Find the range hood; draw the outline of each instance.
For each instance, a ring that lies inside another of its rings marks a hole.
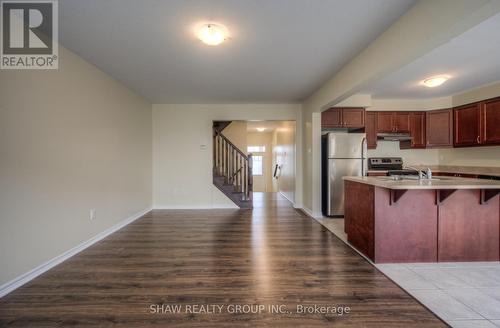
[[[377,134],[377,138],[378,140],[387,141],[410,141],[413,139],[412,138],[409,133],[379,133]]]

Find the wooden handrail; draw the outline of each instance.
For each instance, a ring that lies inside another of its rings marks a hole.
[[[235,145],[226,137],[221,133],[215,130],[214,129],[215,135],[219,135],[222,139],[235,149],[236,151],[246,159],[248,160],[248,156],[244,153]]]
[[[242,193],[242,201],[251,201],[252,199],[253,186],[252,163],[252,154],[247,155],[237,147],[225,136],[221,132],[214,128],[213,133],[213,157],[214,163],[213,172],[224,178],[224,184],[234,186],[234,191]]]

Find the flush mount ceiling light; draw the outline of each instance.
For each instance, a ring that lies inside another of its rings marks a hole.
[[[216,23],[207,23],[200,26],[197,30],[197,35],[200,40],[206,44],[212,46],[216,46],[220,44],[226,40],[228,36],[228,31],[226,27],[220,24]]]
[[[445,75],[439,75],[441,76],[436,76],[425,79],[422,83],[427,87],[431,87],[430,88],[439,86],[446,82],[450,77]]]
[[[258,130],[257,131],[261,132],[265,131],[265,128],[261,127],[256,129]]]

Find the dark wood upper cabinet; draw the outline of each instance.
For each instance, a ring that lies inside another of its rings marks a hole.
[[[473,146],[481,144],[481,118],[480,103],[474,103],[454,108],[454,146],[456,147]]]
[[[377,136],[376,123],[376,119],[377,113],[375,112],[366,112],[365,117],[365,129],[367,144],[367,148],[370,149],[375,149],[377,146]]]
[[[321,113],[321,119],[322,127],[342,127],[341,114],[341,109],[339,108],[331,108]]]
[[[407,112],[395,112],[393,118],[393,124],[394,132],[402,133],[406,132],[410,132],[410,114]]]
[[[377,122],[376,127],[378,133],[395,133],[397,132],[402,133],[409,132],[410,128],[409,117],[409,112],[383,112],[379,111],[377,114]]]
[[[425,112],[413,112],[409,114],[409,122],[410,126],[409,128],[412,139],[410,144],[410,148],[426,148],[426,126],[425,121],[426,117]]]
[[[331,128],[365,128],[365,112],[364,108],[331,108],[321,113],[322,127]]]
[[[344,127],[353,128],[361,128],[365,127],[365,109],[363,108],[343,108],[342,111],[342,123]]]
[[[481,140],[483,144],[500,144],[500,98],[496,98],[494,99],[488,100],[482,103],[481,108],[481,121],[483,129],[482,128]]]
[[[427,111],[425,120],[426,124],[426,148],[444,148],[453,146],[453,113],[452,109],[444,109],[442,110],[437,110]]]
[[[394,132],[393,119],[393,112],[377,112],[376,115],[376,132],[379,133],[387,133]]]

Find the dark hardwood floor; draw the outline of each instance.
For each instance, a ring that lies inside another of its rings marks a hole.
[[[323,326],[354,327],[445,327],[446,325],[318,223],[293,208],[287,200],[275,194],[256,194],[254,210],[155,210],[109,237],[56,267],[0,300],[0,327],[52,327],[56,326],[135,327],[199,326],[204,327],[237,326],[300,327]],[[345,315],[296,313],[299,305],[338,307],[350,307],[350,313]],[[198,305],[223,305],[221,313],[204,314],[186,313],[188,306]],[[267,306],[261,313],[229,313],[238,310],[237,306],[246,304]],[[151,309],[168,311],[167,305],[182,305],[180,314],[151,313]],[[268,305],[286,305],[286,313],[270,313]]]

